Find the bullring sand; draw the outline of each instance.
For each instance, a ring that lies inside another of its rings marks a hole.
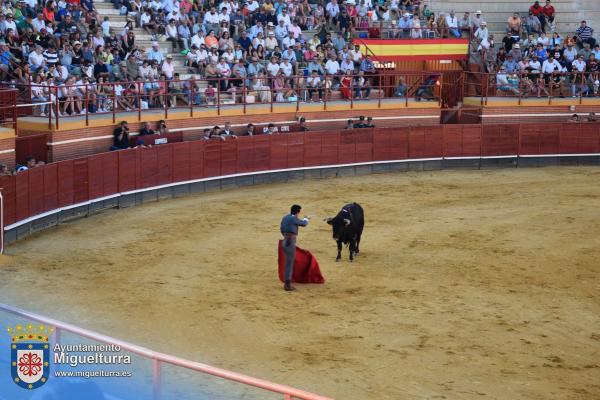
[[[546,168],[486,171],[450,171],[395,173],[248,187],[153,203],[129,209],[112,210],[46,231],[10,246],[0,264],[0,302],[8,303],[158,350],[341,399],[600,399],[600,168]],[[284,293],[276,275],[276,249],[279,220],[295,201],[316,218],[300,232],[299,245],[315,253],[327,280],[325,285],[299,285],[295,293]],[[358,201],[365,208],[366,226],[359,258],[351,265],[345,248],[343,262],[335,263],[335,244],[322,218],[334,215],[345,202]]]

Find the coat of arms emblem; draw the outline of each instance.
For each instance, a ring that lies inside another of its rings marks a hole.
[[[35,325],[31,323],[26,326],[18,324],[13,328],[8,328],[8,332],[11,336],[11,374],[14,383],[25,389],[35,389],[46,383],[49,377],[50,354],[48,336],[53,332],[53,328],[48,328],[44,325]]]

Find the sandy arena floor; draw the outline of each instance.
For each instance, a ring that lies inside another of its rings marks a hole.
[[[0,264],[0,300],[155,349],[342,399],[600,399],[600,168],[551,168],[489,171],[450,171],[387,174],[252,187],[154,203],[130,209],[111,211],[58,227],[9,247]],[[299,285],[297,293],[283,293],[276,274],[276,245],[279,220],[297,200],[314,219],[300,234],[299,245],[313,251],[328,282],[324,285]],[[343,262],[335,263],[335,244],[322,218],[334,215],[345,202],[357,201],[365,208],[366,224],[359,260],[350,265],[345,249]],[[29,295],[37,288],[43,301]]]

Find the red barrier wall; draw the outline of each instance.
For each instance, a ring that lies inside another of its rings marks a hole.
[[[183,142],[93,155],[87,157],[50,164],[22,172],[15,176],[0,177],[0,184],[4,198],[4,221],[6,225],[55,209],[122,192],[191,180],[239,173],[314,166],[346,164],[376,161],[449,157],[473,157],[560,154],[579,154],[600,153],[600,124],[549,124],[463,125],[445,125],[425,127],[380,128],[267,135],[221,140]]]

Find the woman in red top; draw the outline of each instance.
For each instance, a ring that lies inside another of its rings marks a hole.
[[[49,23],[53,23],[55,20],[55,18],[53,6],[53,2],[49,0],[43,10],[43,16],[46,22]]]

